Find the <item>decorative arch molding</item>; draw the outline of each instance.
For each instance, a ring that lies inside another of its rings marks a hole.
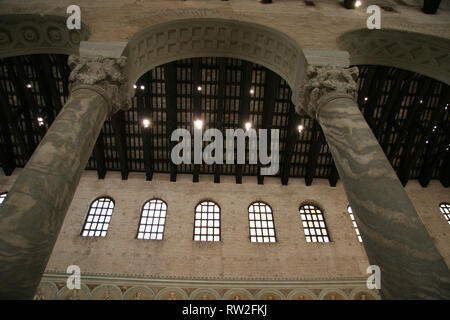
[[[237,288],[239,289],[232,289],[226,292],[223,297],[223,300],[253,300],[254,298],[252,294],[247,290],[242,288]],[[240,299],[236,299],[237,296]]]
[[[217,291],[210,288],[201,288],[194,290],[190,295],[190,300],[202,300],[204,299],[206,295],[210,295],[214,300],[219,300],[222,298],[221,297]]]
[[[66,21],[67,17],[63,16],[24,14],[9,14],[5,15],[0,15],[0,58],[5,58],[14,56],[34,54],[78,54],[80,41],[87,41],[90,35],[90,29],[86,24],[81,23],[81,30],[69,30],[66,25]]]
[[[129,289],[123,294],[123,299],[126,300],[152,300],[155,298],[155,294],[152,290],[145,286],[137,286]]]
[[[329,293],[330,294],[337,296],[340,296],[343,300],[347,300],[349,299],[345,292],[342,290],[337,288],[334,288],[330,289],[326,289],[320,292],[319,296],[319,300],[325,300],[325,299]]]
[[[381,65],[394,67],[411,71],[430,77],[450,85],[450,40],[434,36],[411,32],[389,29],[371,30],[365,29],[361,29],[345,33],[337,39],[340,49],[350,52],[350,65]]]
[[[296,41],[279,31],[259,24],[235,20],[218,18],[197,18],[195,19],[179,19],[150,26],[136,33],[129,41],[123,53],[129,59],[128,68],[130,95],[132,86],[143,74],[157,66],[176,60],[198,57],[225,57],[241,59],[259,64],[275,72],[285,79],[293,91],[292,99],[297,99],[297,92],[306,72],[307,62],[302,49]]]
[[[277,298],[280,300],[284,300],[285,298],[285,296],[279,290],[275,289],[263,289],[259,291],[256,296],[256,300],[261,300],[265,297],[272,296],[272,298],[276,297]]]
[[[370,290],[366,289],[357,288],[353,290],[352,291],[349,297],[350,300],[360,300],[358,299],[357,299],[359,295],[364,294],[374,300],[381,300],[379,295]]]

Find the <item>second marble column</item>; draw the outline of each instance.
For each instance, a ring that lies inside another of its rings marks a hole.
[[[450,272],[444,260],[436,248],[408,196],[378,142],[361,113],[355,101],[356,89],[357,68],[348,69],[329,67],[309,67],[307,74],[307,78],[300,90],[301,108],[318,121],[323,131],[333,157],[347,196],[356,218],[370,263],[381,268],[381,296],[387,299],[450,299]]]

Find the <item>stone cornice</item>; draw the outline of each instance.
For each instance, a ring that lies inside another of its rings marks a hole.
[[[90,31],[87,25],[81,22],[81,30],[69,30],[66,25],[66,21],[67,17],[63,16],[24,14],[9,14],[7,15],[0,15],[0,58],[31,54],[78,54],[79,46],[80,41],[87,41],[90,35]]]
[[[72,71],[69,78],[71,92],[81,89],[90,89],[95,91],[106,99],[110,105],[112,113],[117,112],[119,109],[128,110],[131,104],[125,93],[127,89],[127,79],[125,71],[126,61],[126,57],[121,57],[117,59],[113,58],[95,57],[91,58],[81,57],[74,55],[70,55],[68,62]]]
[[[358,76],[358,67],[344,68],[332,66],[316,67],[318,66],[309,66],[306,73],[306,76],[298,91],[299,98],[298,99],[299,103],[296,105],[296,109],[299,114],[302,110],[309,114],[312,118],[317,119],[318,117],[320,107],[332,100],[336,98],[346,98],[355,99],[357,94],[357,85],[356,80]]]
[[[85,273],[81,273],[82,282],[103,284],[106,283],[142,285],[163,286],[179,286],[183,285],[187,286],[206,287],[237,287],[268,288],[281,287],[285,288],[312,287],[365,287],[366,283],[366,278],[362,277],[346,278],[321,278],[301,279],[297,278],[293,279],[271,279],[223,278],[204,278],[182,277],[160,277],[136,275],[101,274]],[[68,274],[60,271],[45,271],[42,281],[57,281],[66,282]]]

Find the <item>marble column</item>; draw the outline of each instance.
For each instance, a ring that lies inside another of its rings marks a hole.
[[[32,299],[38,286],[61,228],[63,221],[76,189],[82,172],[86,165],[100,131],[107,116],[121,108],[127,108],[129,104],[126,100],[122,100],[125,80],[124,71],[126,61],[124,57],[118,59],[100,58],[86,59],[70,55],[69,62],[72,72],[69,79],[71,92],[69,99],[53,123],[21,173],[9,191],[8,196],[0,208],[0,299]]]
[[[356,218],[370,263],[381,268],[381,296],[386,299],[450,299],[450,273],[448,267],[431,239],[413,205],[375,137],[361,113],[355,101],[357,90],[356,81],[358,73],[358,68],[346,68],[328,67],[308,67],[306,79],[300,89],[300,104],[297,111],[301,108],[318,121],[321,126],[333,157],[347,196]]]

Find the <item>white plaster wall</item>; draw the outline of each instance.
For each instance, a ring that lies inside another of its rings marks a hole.
[[[119,172],[109,172],[104,180],[98,180],[95,171],[85,171],[68,212],[60,234],[46,270],[64,272],[69,264],[79,265],[84,273],[127,275],[140,275],[154,277],[211,278],[280,279],[296,278],[301,279],[363,277],[369,263],[362,244],[358,242],[346,209],[348,203],[340,181],[335,188],[329,187],[327,180],[315,179],[312,186],[306,187],[303,179],[289,179],[289,186],[282,186],[278,178],[265,178],[265,185],[258,185],[255,177],[244,177],[242,185],[235,184],[234,177],[223,176],[220,184],[213,184],[213,176],[200,176],[200,183],[192,183],[192,175],[177,175],[177,182],[169,182],[169,175],[155,174],[153,181],[145,181],[144,174],[132,173],[127,181],[121,180]],[[449,265],[450,259],[450,241],[449,226],[438,209],[440,202],[450,200],[449,188],[445,189],[438,181],[431,181],[429,188],[423,188],[414,180],[408,183],[406,189],[437,246]],[[212,200],[218,203],[222,210],[222,241],[218,243],[193,242],[194,207],[202,200]],[[137,240],[136,233],[140,216],[140,210],[144,202],[154,197],[164,199],[169,204],[163,241]],[[273,209],[277,238],[277,244],[264,244],[250,243],[249,236],[247,209],[250,203],[258,200],[267,202]],[[90,203],[98,197],[106,195],[111,197],[116,201],[108,235],[104,238],[84,238],[79,235]],[[298,212],[299,204],[306,200],[312,200],[320,204],[323,210],[332,242],[327,244],[312,244],[305,241]],[[20,170],[16,170],[12,177],[0,176],[0,191],[7,191]]]

